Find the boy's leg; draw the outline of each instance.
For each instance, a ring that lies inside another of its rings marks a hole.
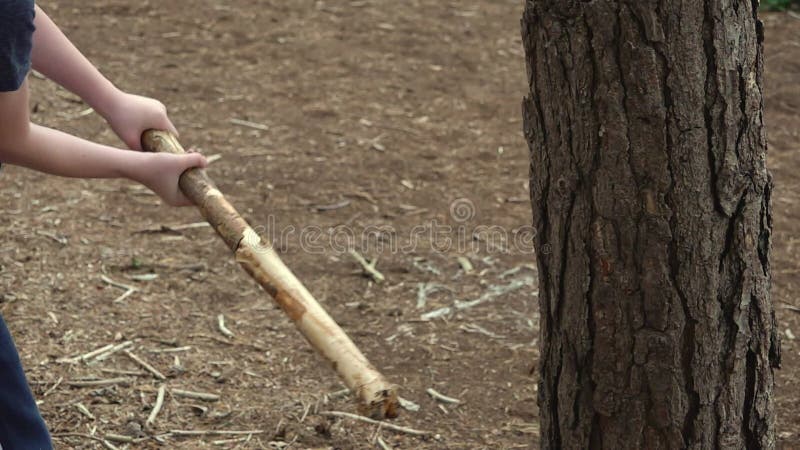
[[[52,445],[48,431],[38,409],[23,372],[22,366],[13,340],[1,315],[0,316],[0,445],[3,450],[52,450]]]

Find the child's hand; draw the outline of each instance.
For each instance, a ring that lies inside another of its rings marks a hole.
[[[118,91],[114,95],[110,108],[104,115],[110,126],[129,148],[136,150],[142,150],[141,139],[143,132],[149,129],[166,130],[178,136],[178,132],[168,117],[166,107],[160,102],[154,99]]]
[[[195,167],[205,168],[208,164],[205,157],[198,153],[190,153],[183,155],[179,155],[163,153],[143,154],[144,162],[132,169],[131,178],[141,183],[153,191],[166,203],[171,206],[188,206],[193,204],[181,191],[178,185],[180,175],[188,169]]]

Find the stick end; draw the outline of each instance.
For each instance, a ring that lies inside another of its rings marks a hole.
[[[362,391],[358,397],[360,401],[359,408],[359,413],[376,420],[391,419],[398,417],[399,413],[399,401],[396,387],[382,382],[382,386],[374,387],[370,390],[367,390],[367,386],[362,387]]]
[[[176,137],[167,131],[151,129],[143,131],[141,138],[142,149],[149,152],[162,152],[180,154],[185,153],[185,151]]]

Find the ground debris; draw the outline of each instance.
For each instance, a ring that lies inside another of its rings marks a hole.
[[[373,260],[368,262],[363,256],[356,251],[351,249],[349,253],[362,267],[365,274],[371,278],[377,283],[385,281],[385,276],[380,272],[376,268],[378,260],[377,258]]]
[[[456,301],[452,306],[444,307],[425,313],[420,316],[422,320],[429,320],[448,315],[454,312],[469,309],[482,304],[490,302],[504,295],[527,286],[533,286],[534,282],[534,277],[525,276],[514,280],[509,283],[502,285],[489,285],[482,295],[475,300],[467,301]]]

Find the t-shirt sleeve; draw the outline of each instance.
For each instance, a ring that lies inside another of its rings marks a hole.
[[[0,92],[16,91],[20,88],[31,66],[31,58],[32,40],[34,29],[34,0],[0,0]]]

